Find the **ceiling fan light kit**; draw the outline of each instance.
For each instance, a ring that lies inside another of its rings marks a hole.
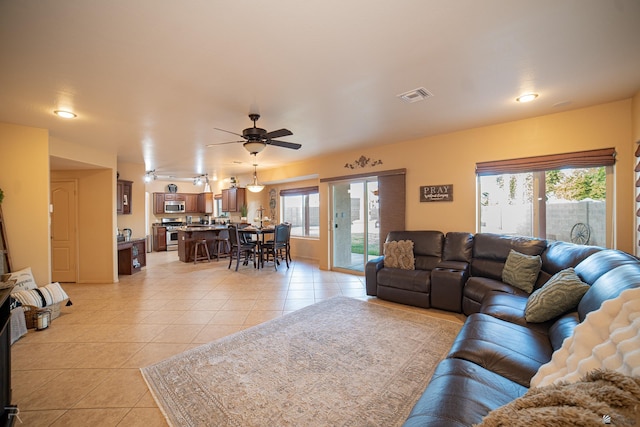
[[[248,141],[243,144],[244,147],[250,154],[255,155],[261,152],[266,146],[266,144],[262,142],[256,141]]]
[[[253,122],[253,127],[246,128],[240,134],[222,129],[216,128],[215,129],[242,137],[244,140],[226,142],[206,145],[208,147],[236,143],[243,143],[244,148],[251,154],[255,155],[259,153],[268,145],[277,146],[296,150],[301,148],[301,144],[287,142],[277,140],[276,138],[293,135],[293,133],[287,129],[280,129],[275,131],[269,132],[262,128],[256,127],[256,122],[260,117],[256,106],[252,105],[249,117]]]
[[[264,188],[265,186],[258,183],[257,176],[257,164],[253,164],[254,168],[253,182],[245,187],[249,190],[249,191],[254,193],[261,192]]]

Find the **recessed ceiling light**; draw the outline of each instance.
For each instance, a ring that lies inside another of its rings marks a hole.
[[[77,115],[69,111],[63,110],[55,110],[54,113],[55,114],[60,117],[69,119],[77,117]]]
[[[519,102],[523,103],[532,101],[538,97],[538,94],[536,93],[526,93],[528,94],[524,94],[516,98],[516,101]]]

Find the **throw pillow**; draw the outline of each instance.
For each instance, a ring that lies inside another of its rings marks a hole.
[[[402,240],[398,241],[392,241],[384,243],[384,267],[397,268],[409,270],[413,270],[415,269],[413,252],[414,242],[410,240]]]
[[[48,306],[70,299],[58,282],[55,282],[43,287],[15,292],[11,295],[23,305],[31,305],[39,308]]]
[[[502,281],[526,292],[531,293],[535,284],[542,265],[541,257],[537,255],[533,256],[520,253],[511,249],[504,266],[502,274]]]
[[[2,277],[2,281],[5,282],[12,280],[16,281],[13,291],[14,292],[25,290],[33,289],[37,287],[37,285],[33,277],[32,272],[30,266],[23,269],[15,272],[5,274]]]
[[[589,285],[581,281],[574,269],[570,267],[557,273],[553,276],[539,289],[529,296],[525,309],[525,319],[529,322],[539,323],[552,319],[576,307],[584,295],[589,289]]]

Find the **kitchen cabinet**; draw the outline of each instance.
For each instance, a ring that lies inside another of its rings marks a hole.
[[[118,274],[126,275],[130,275],[141,270],[141,268],[146,266],[146,239],[140,238],[125,242],[118,243]]]
[[[186,194],[183,194],[185,198],[185,213],[198,213],[198,194],[184,193]]]
[[[117,202],[116,206],[117,214],[131,214],[132,210],[131,209],[132,181],[118,180],[117,183]]]
[[[225,189],[222,190],[222,212],[239,212],[241,207],[246,203],[246,197],[245,188],[239,188],[235,188]]]
[[[154,197],[154,214],[156,215],[160,215],[164,214],[164,209],[165,193],[153,193]]]
[[[208,214],[213,214],[213,194],[209,192],[207,193],[202,193],[198,194],[198,207],[197,209],[199,213]]]
[[[167,251],[166,238],[166,227],[160,226],[153,226],[153,251]]]
[[[186,195],[183,193],[164,193],[164,200],[169,201],[186,201]]]
[[[160,215],[164,214],[164,201],[185,201],[185,214],[198,213],[209,214],[213,213],[213,195],[209,193],[153,193],[154,201],[154,215]]]

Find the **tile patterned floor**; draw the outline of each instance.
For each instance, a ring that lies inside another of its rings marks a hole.
[[[13,401],[20,407],[20,418],[25,426],[166,426],[165,420],[149,392],[138,369],[197,346],[337,295],[342,295],[368,300],[375,303],[390,304],[365,295],[364,277],[320,270],[314,262],[294,261],[288,270],[284,265],[275,272],[271,264],[260,270],[241,266],[238,272],[228,269],[227,261],[193,264],[178,262],[176,252],[148,254],[148,267],[133,276],[121,276],[118,284],[63,284],[73,303],[72,307],[63,307],[61,316],[45,331],[31,331],[12,346],[12,377]],[[461,315],[432,311],[436,315],[458,321],[462,320]]]

